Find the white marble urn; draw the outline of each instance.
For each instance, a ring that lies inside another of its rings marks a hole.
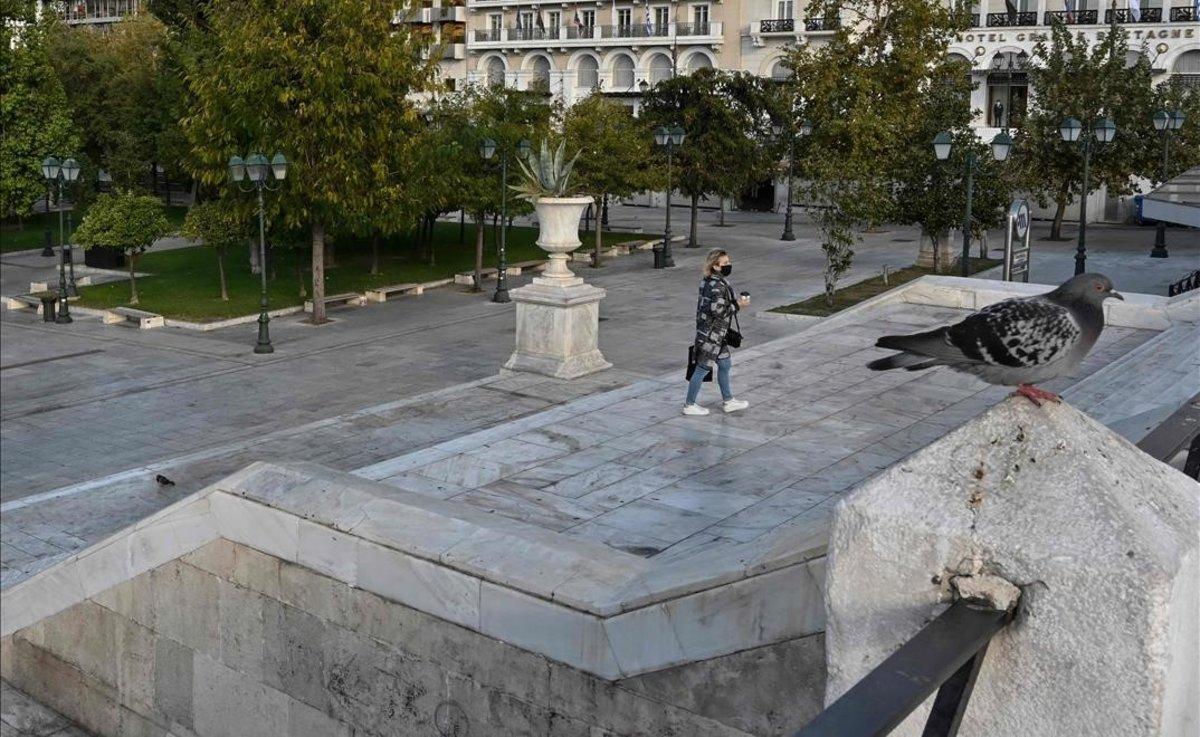
[[[593,198],[586,196],[578,197],[540,198],[535,204],[540,229],[537,245],[549,254],[550,262],[542,272],[541,278],[546,280],[575,281],[575,276],[567,266],[570,254],[582,245],[578,235],[580,221],[587,207],[593,202]]]
[[[566,379],[575,378],[611,367],[598,349],[598,305],[605,295],[604,290],[586,283],[567,268],[570,253],[581,246],[577,231],[583,212],[593,200],[589,197],[564,198],[542,198],[535,202],[540,228],[537,244],[550,254],[550,262],[533,282],[510,292],[516,307],[516,344],[513,354],[505,365],[506,370],[532,372]]]

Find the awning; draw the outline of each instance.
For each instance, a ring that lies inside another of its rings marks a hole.
[[[1161,221],[1200,228],[1200,167],[1195,167],[1166,182],[1143,198],[1142,217],[1146,219]]]

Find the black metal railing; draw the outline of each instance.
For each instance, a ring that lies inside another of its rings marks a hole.
[[[785,19],[765,19],[760,21],[760,33],[785,32],[794,32],[795,28],[795,19],[787,18]]]
[[[1029,26],[1037,25],[1037,15],[1036,11],[1021,11],[1019,12],[1000,12],[988,13],[986,17],[987,27],[1006,27]]]
[[[501,40],[501,29],[476,29],[474,32],[474,40],[478,42],[497,42]]]
[[[1116,9],[1116,10],[1109,8],[1105,13],[1105,23],[1110,23],[1114,21],[1118,23],[1157,23],[1162,21],[1162,8],[1144,8],[1135,16],[1134,11],[1130,9]]]
[[[1196,289],[1200,289],[1200,270],[1196,270],[1178,281],[1168,284],[1168,296],[1173,297]]]
[[[956,734],[991,639],[1012,620],[1011,612],[979,607],[959,600],[919,632],[797,733],[794,737],[881,737],[888,734],[936,690],[937,694],[923,733],[924,737],[952,737]]]
[[[676,23],[676,34],[679,36],[705,36],[710,35],[710,22],[694,22],[692,23]]]
[[[1171,9],[1169,17],[1171,22],[1191,22],[1200,20],[1195,7],[1176,7]]]
[[[567,39],[589,39],[595,37],[595,26],[576,26],[572,25],[567,27]]]
[[[837,30],[840,26],[840,19],[832,15],[827,17],[819,17],[807,18],[805,21],[805,30],[809,32],[830,31]]]
[[[1057,21],[1067,25],[1077,25],[1094,24],[1098,23],[1099,10],[1077,10],[1073,11],[1065,10],[1057,11],[1046,11],[1044,15],[1044,24],[1048,26]]]

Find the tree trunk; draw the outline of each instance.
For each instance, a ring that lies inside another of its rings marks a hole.
[[[460,246],[465,245],[465,208],[460,210],[459,244]]]
[[[609,201],[606,193],[603,197],[603,204],[601,212],[602,214],[601,222],[604,229],[609,229]]]
[[[475,217],[475,259],[473,291],[477,292],[482,290],[482,275],[484,251],[485,229],[485,217],[482,213],[478,213]]]
[[[139,305],[139,300],[136,283],[135,269],[136,251],[130,251],[128,259],[130,281],[131,293],[130,305]]]
[[[322,223],[314,222],[311,227],[312,247],[312,294],[313,310],[311,320],[313,324],[323,324],[326,320],[324,300],[325,293],[324,282],[325,258],[325,231]]]
[[[691,195],[690,218],[690,223],[688,247],[693,248],[698,246],[696,237],[697,233],[698,217],[698,207],[699,195]]]
[[[224,267],[225,253],[224,247],[218,247],[217,252],[218,266],[221,297],[222,301],[229,301],[225,271]]]
[[[725,227],[725,199],[723,195],[720,199],[719,208],[719,227]]]
[[[259,252],[256,243],[251,239],[247,239],[251,273],[256,276],[260,274],[260,269],[262,266],[259,262]]]
[[[299,286],[299,297],[304,300],[307,296],[307,292],[303,276],[303,272],[299,255],[294,260],[295,273]]]
[[[1056,211],[1052,223],[1051,232],[1049,238],[1052,241],[1063,240],[1061,233],[1062,226],[1065,213],[1066,203],[1066,198],[1064,197],[1056,202]]]
[[[593,268],[599,268],[602,264],[602,209],[599,202],[595,210],[595,234],[593,264]],[[601,195],[603,199],[607,195]]]
[[[373,276],[378,275],[379,271],[379,235],[377,231],[373,231],[371,237],[372,260],[370,274]]]
[[[434,228],[436,221],[436,215],[431,214],[427,216],[427,248],[429,265],[436,266],[436,257],[434,245]]]

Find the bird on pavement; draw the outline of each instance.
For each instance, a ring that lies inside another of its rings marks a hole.
[[[174,486],[175,482],[166,476],[161,474],[157,474],[155,478],[156,482],[160,485],[165,486]]]
[[[1103,302],[1109,298],[1124,299],[1113,287],[1111,280],[1097,272],[1076,275],[1049,293],[1028,297],[1007,299],[989,306],[955,324],[916,334],[884,336],[877,340],[876,347],[901,351],[896,354],[870,362],[868,368],[881,371],[902,368],[912,371],[943,365],[957,371],[973,375],[991,384],[1017,386],[1016,392],[1040,406],[1041,400],[1060,401],[1060,396],[1033,385],[1075,370],[1095,343],[1104,327]]]

